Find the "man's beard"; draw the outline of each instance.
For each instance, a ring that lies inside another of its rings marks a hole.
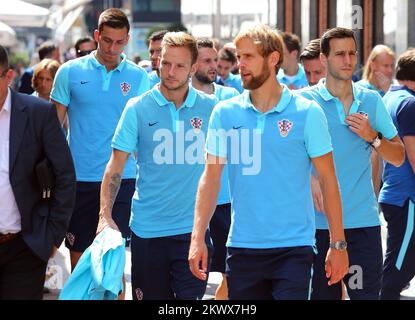
[[[213,83],[216,77],[216,75],[212,81],[209,77],[198,72],[196,72],[195,75],[196,79],[200,82],[204,84],[209,84]]]
[[[167,82],[162,79],[160,79],[161,83],[161,85],[168,89],[169,90],[173,91],[178,90],[182,88],[188,84],[189,83],[190,73],[189,74],[185,81],[180,82],[175,86],[168,85],[165,83]]]
[[[269,70],[269,66],[267,61],[266,64],[264,60],[263,65],[261,72],[258,76],[254,77],[255,76],[251,75],[251,79],[247,82],[242,82],[242,85],[244,89],[253,90],[257,89],[262,86],[265,81],[270,77],[271,73]]]

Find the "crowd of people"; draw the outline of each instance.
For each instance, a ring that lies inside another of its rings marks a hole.
[[[233,42],[220,47],[213,39],[198,39],[185,32],[156,31],[148,38],[150,65],[145,69],[127,58],[123,51],[130,38],[130,23],[122,10],[111,8],[101,13],[93,37],[83,37],[75,43],[76,58],[61,64],[59,49],[51,42],[43,43],[38,50],[40,61],[21,75],[16,91],[10,88],[14,76],[9,64],[7,51],[0,46],[0,269],[0,299],[42,299],[46,265],[64,240],[69,252],[73,272],[83,254],[104,228],[119,230],[131,250],[131,283],[133,300],[195,300],[204,297],[210,272],[220,272],[223,278],[214,295],[217,300],[273,299],[294,300],[342,300],[346,292],[351,300],[399,299],[400,293],[415,275],[415,239],[413,227],[415,216],[415,49],[409,49],[397,58],[392,50],[383,44],[375,46],[366,62],[362,80],[356,79],[357,43],[353,30],[338,27],[330,29],[303,47],[297,35],[260,25],[241,31]],[[380,210],[388,224],[386,256],[383,260]],[[358,266],[362,282],[357,286],[351,283],[350,266]],[[124,289],[117,297],[125,299],[125,280],[123,276]],[[44,188],[46,176],[52,177]]]

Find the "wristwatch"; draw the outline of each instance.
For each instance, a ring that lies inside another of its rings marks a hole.
[[[347,242],[343,240],[339,241],[337,241],[333,243],[330,243],[330,248],[338,250],[343,251],[347,249]]]
[[[381,132],[378,132],[377,136],[374,139],[370,144],[373,148],[378,149],[376,148],[380,147],[383,136]]]

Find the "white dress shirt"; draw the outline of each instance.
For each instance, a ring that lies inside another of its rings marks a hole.
[[[9,88],[7,97],[3,106],[0,112],[0,234],[15,233],[21,231],[21,218],[12,189],[9,178],[9,145],[11,109],[11,93]]]

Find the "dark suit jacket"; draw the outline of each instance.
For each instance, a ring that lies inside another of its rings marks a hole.
[[[74,207],[76,180],[73,162],[69,148],[58,120],[55,107],[50,103],[36,97],[11,91],[11,117],[10,121],[9,172],[11,185],[21,217],[22,237],[35,254],[45,261],[49,259],[53,245],[59,247],[65,236]],[[44,157],[48,158],[52,166],[55,177],[55,185],[52,190],[51,199],[42,199],[42,192],[36,176],[35,167]]]

